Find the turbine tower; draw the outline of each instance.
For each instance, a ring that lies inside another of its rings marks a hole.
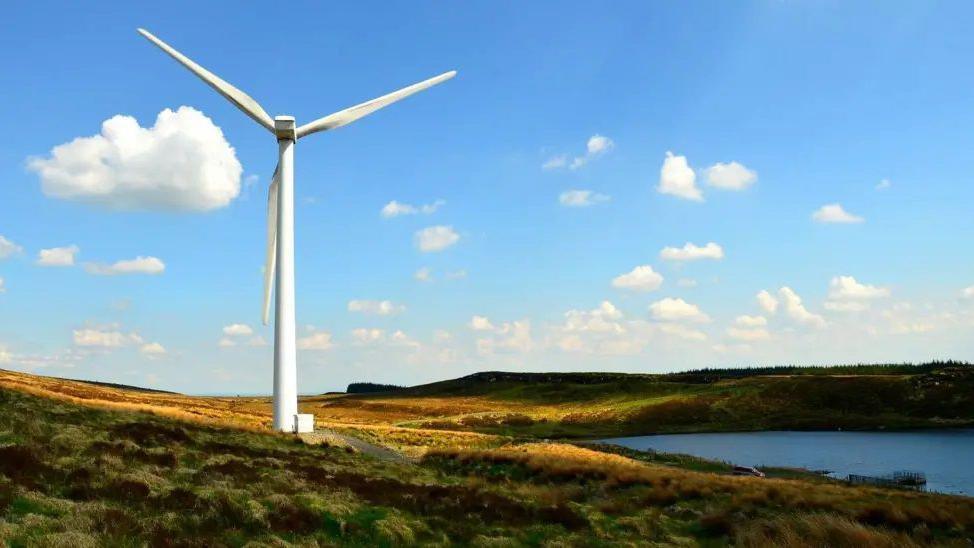
[[[275,304],[274,373],[273,396],[273,425],[275,430],[290,432],[313,430],[313,417],[298,414],[296,371],[296,344],[294,246],[294,146],[297,140],[314,133],[336,129],[406,97],[452,78],[457,72],[451,71],[377,98],[334,113],[298,127],[293,116],[277,116],[272,119],[262,107],[251,97],[188,58],[144,29],[137,29],[142,35],[188,69],[256,122],[274,134],[278,142],[279,159],[268,193],[267,251],[264,274],[263,322],[266,326],[269,318],[271,287],[274,282]]]

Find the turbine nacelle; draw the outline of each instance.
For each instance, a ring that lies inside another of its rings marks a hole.
[[[288,140],[297,141],[295,117],[291,116],[276,116],[274,119],[274,131],[278,140]]]

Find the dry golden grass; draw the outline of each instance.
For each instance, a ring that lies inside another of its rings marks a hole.
[[[963,497],[950,497],[914,492],[811,482],[800,480],[766,479],[712,474],[643,463],[621,456],[591,450],[572,445],[552,443],[532,443],[485,450],[457,449],[431,449],[426,456],[429,460],[448,459],[468,464],[481,462],[520,465],[530,470],[535,476],[548,478],[553,481],[574,481],[580,478],[591,478],[611,487],[641,485],[651,487],[647,501],[654,504],[718,497],[731,499],[731,507],[742,510],[770,506],[801,512],[831,512],[841,517],[906,529],[922,525],[944,528],[962,528],[974,526],[974,499]],[[782,525],[780,534],[799,528],[801,524]]]
[[[196,424],[226,426],[260,432],[271,433],[272,411],[270,397],[206,397],[125,389],[9,371],[0,370],[0,387],[76,404],[106,409],[143,412]],[[316,425],[357,436],[371,442],[385,445],[414,457],[420,456],[430,447],[458,447],[483,448],[496,446],[507,440],[503,437],[471,432],[400,427],[395,425],[402,418],[410,419],[417,416],[390,405],[384,412],[356,402],[330,407],[327,403],[345,399],[340,396],[328,395],[301,398],[299,405],[301,412],[316,414]]]

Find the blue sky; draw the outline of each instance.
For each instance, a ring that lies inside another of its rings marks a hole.
[[[341,129],[303,139],[296,148],[296,231],[300,390],[315,393],[359,380],[413,384],[487,369],[664,371],[720,365],[974,359],[974,257],[972,244],[974,73],[966,68],[974,53],[968,3],[757,1],[753,2],[451,3],[265,4],[242,12],[232,3],[85,6],[42,2],[8,8],[0,41],[0,85],[5,90],[0,174],[0,367],[46,374],[140,384],[198,393],[267,393],[271,383],[271,331],[259,324],[267,189],[277,146],[265,131],[134,32],[142,26],[256,98],[272,114],[291,114],[301,123],[454,68],[458,77]],[[105,157],[129,135],[104,136],[102,123],[119,114],[138,121],[135,142],[159,145],[142,155]],[[443,250],[422,251],[417,233],[432,226],[452,236]],[[76,146],[58,161],[52,148],[99,134],[97,150]],[[77,246],[72,265],[48,266],[65,252],[40,260],[40,251]],[[380,213],[390,201],[413,206],[418,212],[386,218]],[[164,131],[156,116],[185,106]],[[116,186],[92,199],[91,187],[107,182]]]

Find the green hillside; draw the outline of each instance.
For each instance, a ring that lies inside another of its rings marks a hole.
[[[974,426],[974,367],[967,364],[936,363],[919,365],[847,366],[832,368],[776,368],[760,370],[710,370],[664,375],[631,375],[612,373],[517,373],[489,372],[373,396],[370,401],[420,400],[424,398],[475,398],[489,408],[491,401],[517,412],[496,416],[485,413],[418,421],[416,425],[538,437],[590,437],[682,432],[771,430],[776,429],[887,429],[961,427]]]

